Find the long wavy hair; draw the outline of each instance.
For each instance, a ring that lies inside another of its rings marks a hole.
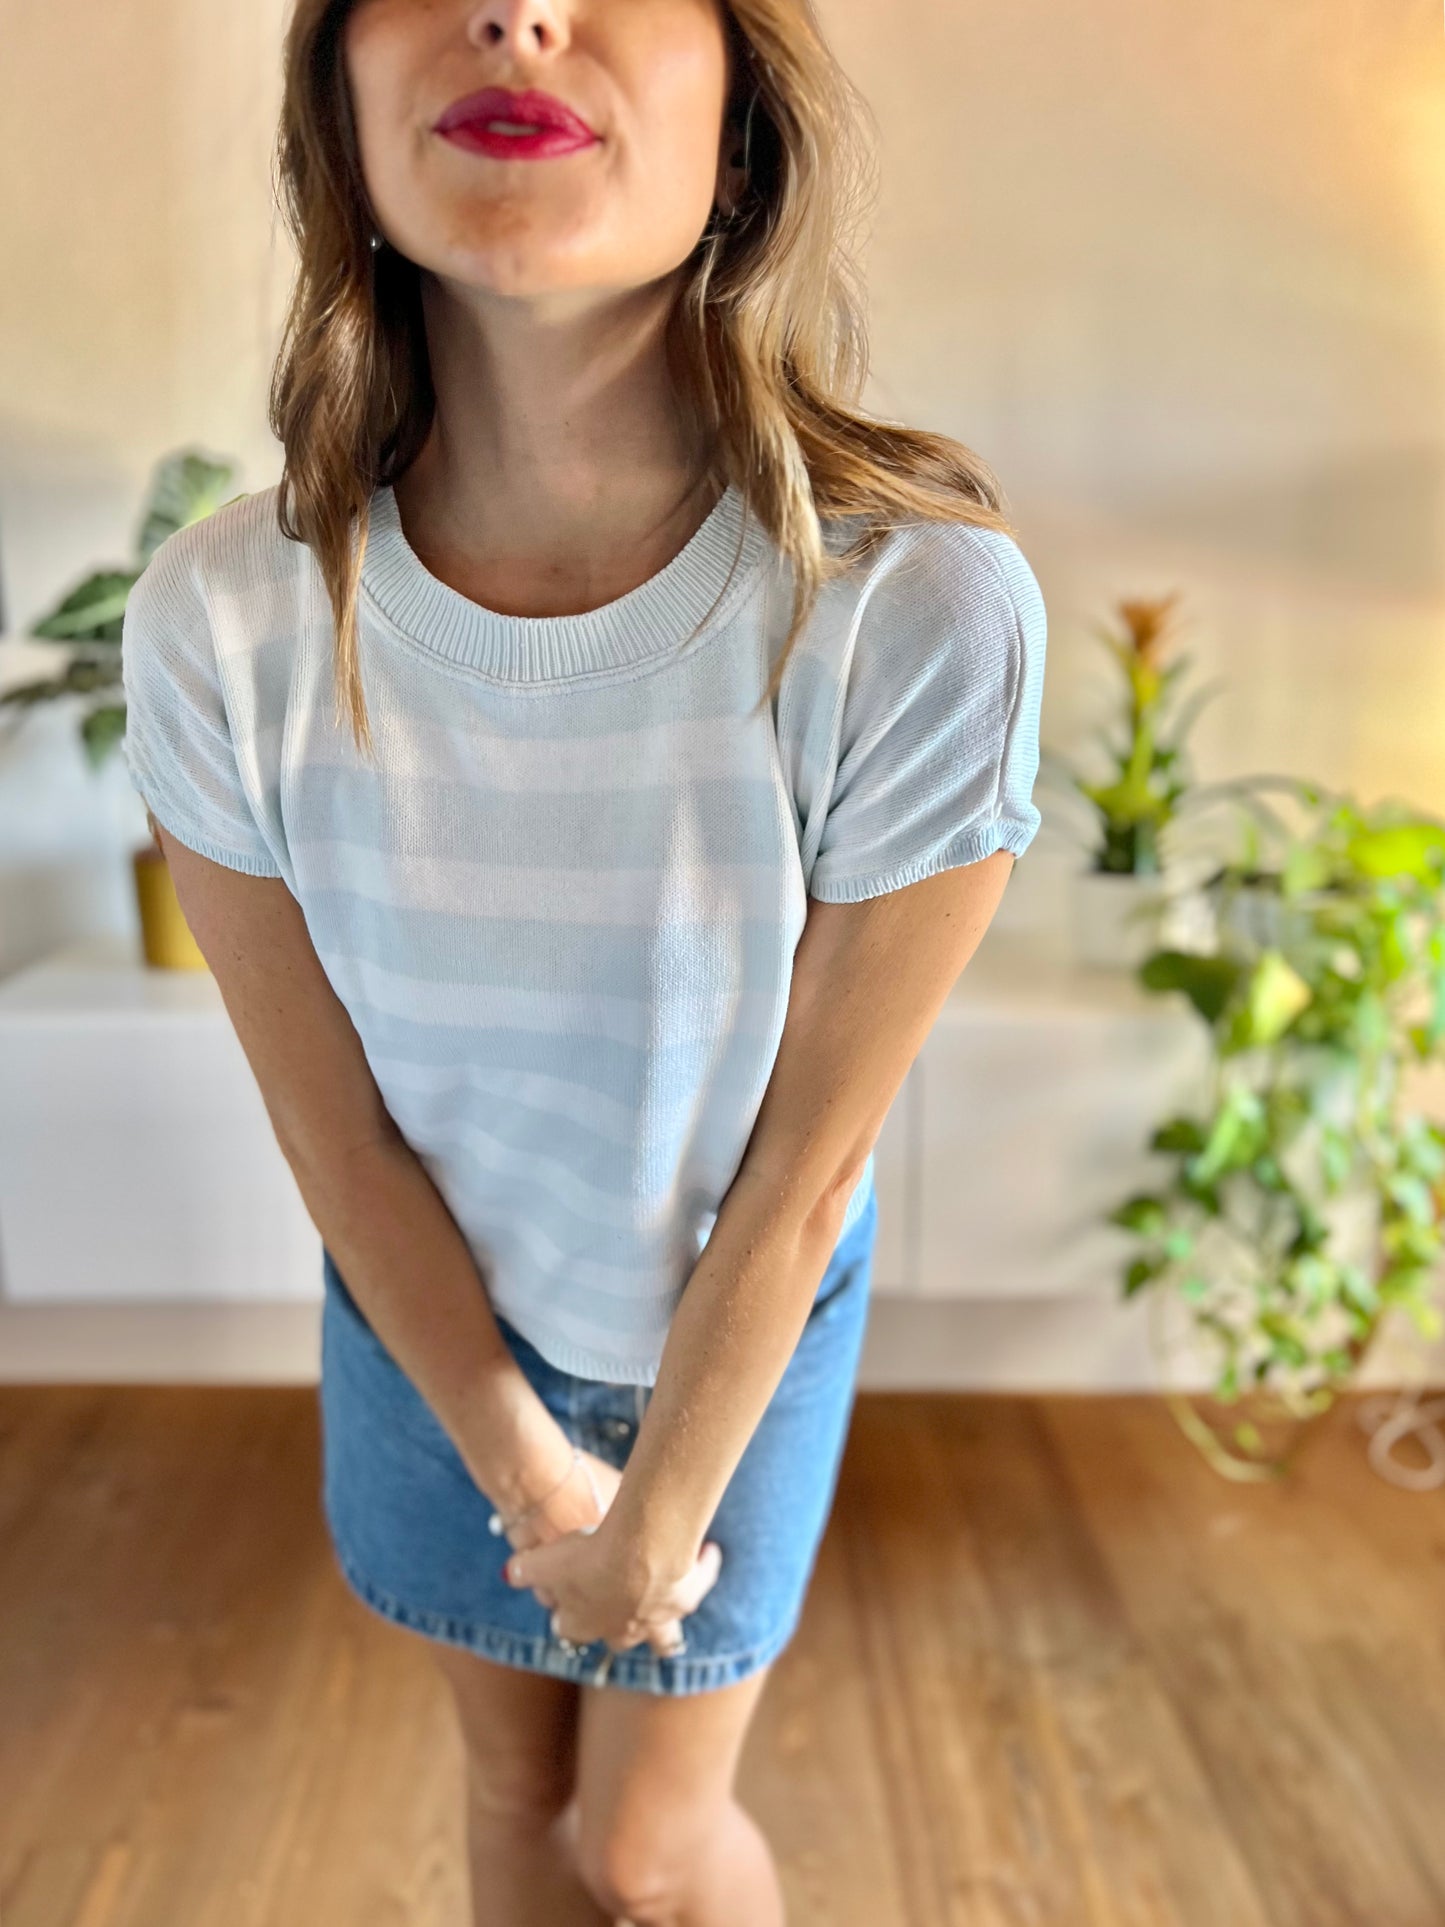
[[[688,262],[664,338],[670,373],[716,484],[732,483],[793,569],[793,615],[764,698],[775,695],[790,650],[826,581],[867,555],[885,532],[905,520],[954,521],[1013,532],[998,479],[981,457],[946,435],[867,416],[856,405],[869,371],[865,305],[854,248],[877,187],[873,116],[825,42],[810,0],[725,0],[733,60],[728,112],[747,129],[745,187],[729,216],[714,210]],[[334,692],[359,747],[372,751],[358,652],[357,604],[373,489],[396,480],[420,454],[436,412],[417,266],[388,244],[376,249],[342,55],[342,30],[353,0],[296,0],[285,39],[283,99],[275,153],[275,190],[300,261],[271,382],[268,419],[286,457],[277,508],[282,533],[311,547],[334,612]],[[845,546],[825,542],[824,520],[859,518]]]

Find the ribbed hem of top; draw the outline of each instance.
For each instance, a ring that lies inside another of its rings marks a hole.
[[[671,562],[632,591],[594,610],[571,615],[535,617],[509,615],[485,608],[431,574],[411,547],[402,527],[394,492],[388,484],[374,490],[361,587],[369,603],[407,639],[444,660],[506,683],[531,684],[625,669],[673,652],[695,635],[725,620],[766,555],[769,541],[738,489],[730,483],[698,529]]]

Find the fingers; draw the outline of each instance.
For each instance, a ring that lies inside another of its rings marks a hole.
[[[648,1642],[659,1655],[666,1656],[685,1637],[682,1620],[694,1611],[716,1582],[721,1569],[722,1556],[720,1547],[714,1542],[707,1542],[689,1574],[673,1588],[669,1604],[675,1614],[654,1627],[647,1635]]]
[[[681,1615],[685,1616],[693,1611],[717,1581],[721,1567],[721,1548],[710,1540],[703,1548],[690,1572],[675,1589],[675,1600]]]
[[[631,1646],[646,1642],[660,1656],[666,1656],[686,1636],[681,1622],[695,1610],[717,1581],[722,1567],[722,1550],[716,1542],[709,1541],[705,1544],[689,1572],[669,1588],[665,1597],[652,1603],[646,1620],[635,1620],[633,1635],[624,1645]],[[530,1588],[540,1603],[551,1612],[560,1606],[556,1592],[543,1584],[534,1583]],[[568,1632],[564,1624],[559,1630]]]
[[[647,1642],[658,1656],[665,1657],[674,1652],[683,1641],[685,1637],[680,1619],[674,1618],[657,1627],[649,1634]]]

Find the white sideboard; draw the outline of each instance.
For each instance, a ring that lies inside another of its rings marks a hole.
[[[69,945],[0,982],[0,1296],[20,1304],[279,1301],[320,1298],[321,1243],[272,1132],[262,1099],[211,973],[146,968],[137,943],[102,935]]]
[[[211,974],[149,970],[128,940],[99,936],[69,946],[0,982],[0,1296],[13,1305],[295,1303],[320,1300],[321,1249]],[[881,1217],[874,1283],[878,1294],[913,1299],[1055,1299],[1111,1286],[1130,1247],[1102,1214],[1151,1172],[1146,1136],[1163,1114],[1197,1097],[1205,1067],[1203,1030],[1177,1000],[1149,998],[1126,974],[1074,969],[1030,945],[990,934],[960,980],[892,1108],[875,1153]]]
[[[1181,997],[1150,995],[1127,973],[1082,968],[1019,944],[986,939],[957,985],[910,1073],[893,1113],[901,1249],[894,1258],[898,1291],[920,1299],[1055,1300],[1115,1288],[1135,1242],[1106,1222],[1106,1213],[1132,1191],[1145,1188],[1168,1168],[1147,1146],[1152,1130],[1167,1116],[1199,1105],[1208,1086],[1209,1056],[1207,1032]]]

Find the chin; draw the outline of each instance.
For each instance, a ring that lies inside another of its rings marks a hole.
[[[453,259],[441,270],[448,278],[508,299],[530,299],[598,287],[598,277],[580,262],[551,260],[535,251],[500,250],[495,252],[483,251]]]
[[[591,223],[584,232],[562,232],[558,224],[547,223],[532,216],[518,220],[512,210],[498,210],[497,218],[477,219],[469,233],[456,234],[415,258],[447,278],[490,290],[501,296],[519,298],[593,287],[614,281],[615,264],[599,258]]]

